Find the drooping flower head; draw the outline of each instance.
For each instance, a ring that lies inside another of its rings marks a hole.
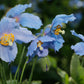
[[[9,10],[6,15],[8,17],[15,19],[16,21],[17,22],[23,26],[26,27],[38,29],[41,27],[42,23],[39,17],[34,15],[30,13],[22,13],[25,12],[26,9],[31,7],[31,2],[30,4],[26,4],[22,5],[18,4],[20,5],[17,5]]]
[[[34,40],[30,45],[28,48],[28,51],[27,56],[31,56],[32,57],[36,55],[38,55],[40,57],[44,57],[48,55],[48,45],[49,47],[48,42],[51,42],[55,40],[54,38],[47,36],[41,36],[43,37],[39,37]]]
[[[61,35],[61,34],[65,34],[65,31],[61,29],[66,27],[66,23],[68,23],[70,21],[74,21],[76,19],[73,14],[69,15],[61,14],[59,15],[58,15],[53,19],[52,24],[47,25],[45,30],[44,35],[48,35],[56,39],[56,40],[50,43],[49,42],[51,49],[52,47],[55,51],[59,51],[59,50],[63,45],[64,41],[62,36]]]
[[[14,61],[15,58],[17,54],[17,47],[15,41],[18,41],[16,42],[20,41],[26,43],[30,42],[30,41],[35,39],[36,38],[32,35],[31,31],[29,31],[25,28],[21,28],[18,23],[15,22],[15,19],[5,17],[1,20],[0,25],[0,57],[3,61],[8,62]]]
[[[78,34],[73,30],[71,30],[72,35],[73,35],[81,39],[82,41],[83,42],[79,42],[76,44],[71,46],[71,50],[72,48],[74,50],[76,54],[81,56],[84,55],[84,36],[82,34]]]

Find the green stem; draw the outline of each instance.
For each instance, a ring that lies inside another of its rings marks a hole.
[[[21,83],[24,72],[25,69],[28,61],[28,56],[24,64],[23,68],[20,79],[20,83]]]
[[[14,80],[16,80],[16,77],[18,72],[20,68],[20,67],[23,57],[25,49],[25,46],[24,46],[21,56],[20,60],[16,73],[15,72]]]
[[[4,68],[2,64],[0,62],[0,69],[1,67],[0,71],[1,69],[0,73],[1,71],[2,83],[5,84],[6,84],[6,78]]]
[[[33,73],[35,66],[37,58],[38,57],[36,57],[33,63],[32,69],[31,72],[29,79],[29,80],[28,84],[31,84],[31,80],[32,80]]]

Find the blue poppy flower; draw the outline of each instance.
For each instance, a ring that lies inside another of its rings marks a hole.
[[[49,47],[54,49],[55,51],[59,51],[60,48],[62,48],[64,42],[63,37],[59,34],[63,33],[61,34],[65,34],[65,31],[60,29],[63,28],[67,25],[64,24],[69,22],[67,21],[74,21],[76,19],[73,14],[69,15],[61,14],[62,15],[58,15],[53,19],[52,24],[47,25],[45,28],[44,35],[46,35],[50,36],[56,40],[49,43]]]
[[[26,43],[30,42],[30,41],[35,39],[35,37],[31,34],[33,33],[25,28],[21,28],[18,23],[15,22],[15,19],[5,17],[1,20],[0,25],[0,57],[3,61],[8,62],[14,61],[15,58],[17,54],[18,49],[17,51],[17,46],[15,42],[16,41],[20,41]]]
[[[49,48],[48,42],[51,42],[55,40],[54,38],[47,36],[44,36],[36,38],[33,42],[32,42],[28,48],[28,51],[27,56],[35,57],[33,56],[38,55],[40,57],[44,57],[48,55],[48,46]]]
[[[84,55],[84,36],[82,34],[78,34],[73,30],[71,30],[72,35],[79,37],[83,42],[80,42],[76,44],[71,46],[71,50],[72,48],[74,50],[76,54],[81,56]]]
[[[68,15],[62,14],[58,15],[53,19],[51,26],[52,24],[51,28],[52,32],[53,32],[57,35],[60,33],[64,34],[64,30],[61,30],[61,27],[62,29],[65,25],[64,24],[68,23],[70,21],[74,21],[76,19],[74,15],[72,14]]]
[[[3,4],[0,4],[0,10],[5,10],[6,8],[7,7]]]
[[[31,7],[31,4],[27,4],[23,5],[17,5],[9,10],[6,15],[7,17],[14,18],[16,21],[17,22],[23,26],[26,27],[38,29],[41,27],[42,23],[39,17],[34,15],[30,13],[23,13],[27,8]]]

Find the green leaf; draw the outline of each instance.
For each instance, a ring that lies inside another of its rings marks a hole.
[[[73,54],[70,67],[70,72],[73,79],[79,84],[84,84],[84,68],[80,65],[80,61],[78,55],[74,54]]]
[[[8,84],[17,84],[17,80],[10,80],[6,81],[7,83]]]
[[[69,84],[77,84],[75,80],[71,77],[69,77]]]
[[[32,81],[31,84],[42,84],[42,81]],[[28,82],[29,81],[25,80],[20,84],[28,84]]]
[[[57,64],[56,59],[50,56],[48,56],[50,62],[50,66],[54,67],[55,69],[57,66]]]
[[[32,84],[42,84],[42,81],[32,81]]]
[[[40,59],[39,58],[38,63],[39,63],[41,67],[44,72],[48,71],[50,67],[50,62],[48,58],[49,57],[45,57]]]
[[[60,76],[61,77],[64,84],[69,84],[69,78],[67,73],[59,68],[57,68],[57,72]]]

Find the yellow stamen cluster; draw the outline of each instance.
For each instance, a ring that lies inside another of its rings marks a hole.
[[[2,37],[0,39],[0,44],[5,46],[9,46],[7,45],[11,46],[12,46],[12,45],[14,41],[14,35],[12,33],[8,34],[4,33]]]
[[[63,30],[61,30],[61,26],[59,24],[58,26],[57,24],[56,29],[54,33],[55,35],[59,35],[59,33],[65,34],[65,31]]]
[[[37,48],[38,46],[40,50],[43,50],[43,47],[41,45],[44,43],[40,41],[37,42]]]

